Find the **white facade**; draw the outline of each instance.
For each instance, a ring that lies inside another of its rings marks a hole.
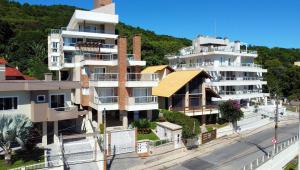
[[[101,113],[105,110],[114,112],[120,110],[120,103],[125,104],[125,111],[131,112],[154,110],[158,109],[158,105],[157,98],[151,95],[151,90],[153,86],[157,86],[159,81],[157,75],[153,74],[142,74],[137,71],[137,67],[146,66],[146,61],[138,60],[136,56],[132,54],[126,54],[127,66],[127,70],[125,87],[127,88],[129,95],[125,102],[120,102],[119,96],[120,90],[118,89],[120,86],[118,46],[116,42],[119,37],[115,32],[115,26],[119,21],[119,17],[115,12],[115,4],[112,3],[90,11],[76,10],[75,11],[67,27],[57,30],[52,30],[48,38],[48,56],[49,70],[60,72],[67,72],[70,80],[82,82],[82,88],[75,93],[75,103],[80,104],[85,107],[89,107],[94,109]]]
[[[191,70],[204,69],[214,78],[206,81],[206,85],[218,92],[221,98],[213,98],[212,100],[216,102],[218,101],[233,100],[239,100],[244,104],[249,104],[250,100],[260,101],[266,99],[264,98],[270,95],[262,92],[262,86],[267,84],[267,82],[263,81],[262,74],[267,72],[267,70],[263,69],[261,65],[254,64],[254,59],[258,56],[256,51],[251,51],[247,49],[247,45],[240,44],[240,41],[230,42],[228,38],[219,38],[200,36],[193,41],[193,46],[185,48],[181,50],[179,55],[168,57],[170,65],[177,70]]]

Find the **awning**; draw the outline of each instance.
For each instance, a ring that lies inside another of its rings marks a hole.
[[[160,65],[156,66],[150,66],[145,68],[141,73],[147,74],[148,72],[148,74],[153,73],[151,74],[158,72],[156,71],[160,71],[166,68],[172,71],[173,72],[174,71],[170,66],[166,65]]]
[[[200,71],[177,71],[170,74],[160,82],[158,86],[153,88],[152,93],[152,95],[156,96],[165,97],[169,98],[171,96],[195,77],[201,73],[204,73],[204,78],[210,78],[210,76],[204,71],[198,70]]]

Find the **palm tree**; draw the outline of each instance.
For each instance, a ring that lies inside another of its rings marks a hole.
[[[12,151],[11,147],[12,143],[18,143],[23,149],[26,143],[28,138],[26,137],[29,135],[30,131],[33,126],[32,122],[24,115],[22,114],[0,114],[0,146],[5,153],[5,161],[8,165],[9,164],[11,163]]]

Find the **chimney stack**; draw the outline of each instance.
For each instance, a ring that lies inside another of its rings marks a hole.
[[[100,7],[108,5],[112,3],[112,0],[94,0],[94,9],[100,8]]]
[[[52,73],[46,73],[44,74],[45,78],[45,81],[52,81],[53,80],[52,77]]]
[[[133,38],[133,49],[134,59],[137,61],[141,61],[141,36],[139,35],[135,35]]]
[[[125,109],[128,96],[128,92],[126,88],[127,70],[127,38],[125,37],[119,37],[118,42],[118,64],[119,82],[118,92],[119,98],[119,110],[124,111]]]

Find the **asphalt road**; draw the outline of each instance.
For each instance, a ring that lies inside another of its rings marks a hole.
[[[212,152],[207,155],[197,157],[182,163],[182,164],[171,167],[170,170],[214,170],[218,169],[223,170],[238,170],[242,169],[244,165],[249,163],[257,158],[257,157],[262,156],[273,149],[273,146],[271,141],[274,135],[274,129],[268,129],[266,130],[251,136],[249,136],[239,140],[235,143],[225,147],[216,150]],[[280,143],[298,134],[298,124],[294,124],[281,127],[278,128],[278,140]]]

